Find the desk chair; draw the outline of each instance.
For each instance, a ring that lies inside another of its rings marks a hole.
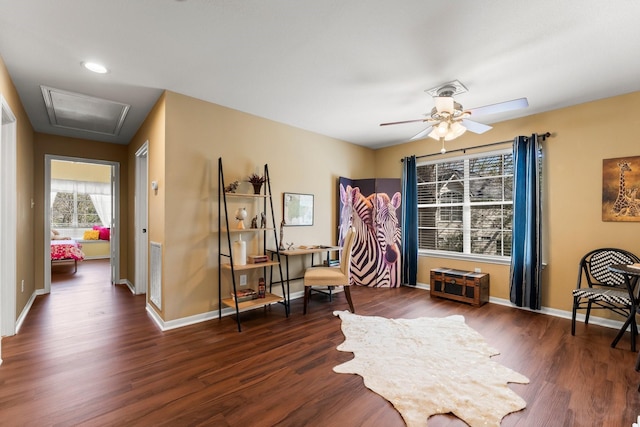
[[[640,353],[639,351],[636,361],[635,370],[638,372],[640,372]],[[637,309],[637,314],[640,315],[640,308]],[[638,392],[640,392],[640,383],[638,387]]]
[[[609,270],[609,266],[617,264],[632,264],[640,261],[636,255],[625,250],[613,248],[600,248],[589,252],[580,260],[577,288],[572,291],[573,299],[572,321],[571,334],[575,335],[576,314],[578,309],[586,309],[585,324],[588,324],[590,314],[592,309],[607,309],[628,319],[636,306],[629,293],[623,275]],[[632,342],[632,351],[635,351],[635,336],[637,330],[635,322],[631,325]],[[621,330],[610,346],[615,347],[625,330]],[[586,283],[583,285],[582,281],[583,277]]]
[[[355,229],[350,227],[345,238],[340,261],[340,267],[315,267],[307,268],[304,275],[304,308],[303,313],[306,314],[309,299],[312,286],[343,286],[345,293],[351,312],[355,313],[350,293],[350,269],[353,245],[355,238]]]

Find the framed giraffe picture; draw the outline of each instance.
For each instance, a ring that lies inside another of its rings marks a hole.
[[[608,159],[603,159],[603,179],[602,202],[602,220],[616,222],[640,222],[640,156],[628,157]]]

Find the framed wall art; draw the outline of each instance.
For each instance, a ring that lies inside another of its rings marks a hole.
[[[640,222],[640,156],[627,157],[608,159],[603,159],[602,217],[602,221],[629,222]]]
[[[314,215],[314,198],[313,194],[283,193],[284,215],[284,226],[309,226],[313,225]]]

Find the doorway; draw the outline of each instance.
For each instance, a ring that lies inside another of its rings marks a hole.
[[[147,140],[136,153],[135,202],[134,206],[135,216],[135,294],[146,294],[148,285],[148,250],[149,246],[148,231],[148,190],[149,186],[148,179],[148,142]]]
[[[44,293],[51,292],[51,248],[48,237],[56,230],[60,236],[83,241],[87,251],[91,248],[90,258],[106,258],[110,260],[111,284],[119,283],[119,164],[115,162],[61,156],[45,155],[45,222],[44,226],[45,244]],[[101,228],[97,239],[91,232],[94,226]],[[107,238],[103,238],[105,229],[107,229]],[[87,236],[91,240],[84,240]]]
[[[16,256],[17,236],[16,232],[17,220],[17,183],[16,179],[17,167],[16,140],[16,119],[4,97],[0,94],[0,116],[1,120],[0,131],[0,198],[1,202],[0,207],[0,250],[2,254],[0,261],[0,342],[2,336],[14,335],[16,331],[16,276],[17,260]],[[0,364],[2,362],[0,349]]]

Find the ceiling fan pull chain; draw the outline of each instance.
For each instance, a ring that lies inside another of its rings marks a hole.
[[[441,154],[445,154],[446,153],[446,149],[444,145],[445,139],[446,138],[442,137],[440,139],[442,146],[441,151],[440,149]]]

